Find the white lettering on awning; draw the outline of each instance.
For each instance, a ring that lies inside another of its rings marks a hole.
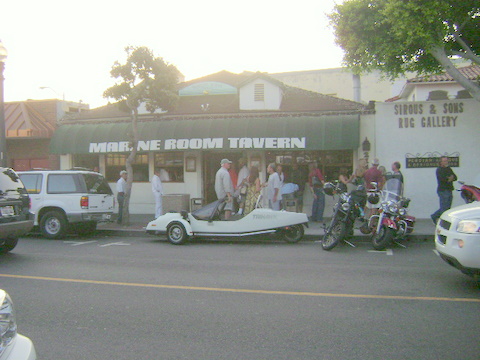
[[[302,149],[306,148],[306,138],[305,137],[301,138],[228,138],[229,142],[230,149],[248,149],[252,148],[263,149],[287,149],[298,148]]]
[[[168,139],[164,141],[162,146],[162,140],[158,140],[138,141],[137,151],[151,151],[174,150],[189,150],[224,149],[224,138],[194,138],[192,139]],[[246,137],[242,138],[228,138],[228,149],[292,149],[296,148],[301,149],[306,149],[306,138],[275,138],[271,137],[267,138],[253,138]],[[131,151],[130,144],[127,140],[118,142],[89,143],[89,153],[102,153],[125,152]]]

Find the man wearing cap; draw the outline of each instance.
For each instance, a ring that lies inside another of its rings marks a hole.
[[[230,167],[232,162],[227,159],[222,159],[220,163],[221,165],[220,169],[217,171],[215,179],[215,190],[218,200],[223,199],[227,196],[226,204],[224,208],[225,214],[225,219],[229,219],[231,215],[233,208],[233,200],[232,195],[234,191],[233,184],[230,175],[228,171]]]
[[[119,208],[118,212],[117,223],[120,224],[122,223],[123,209],[124,202],[127,184],[126,180],[127,178],[127,171],[123,170],[121,171],[120,172],[120,177],[116,184],[117,194],[117,199]]]

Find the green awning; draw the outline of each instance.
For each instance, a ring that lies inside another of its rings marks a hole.
[[[257,149],[272,150],[328,150],[357,149],[359,145],[359,115],[339,115],[331,116],[314,116],[228,118],[156,120],[138,122],[139,151],[170,151],[202,149],[207,150]],[[127,152],[131,135],[131,122],[118,122],[102,123],[82,123],[60,125],[51,140],[50,151],[54,154],[77,154]]]

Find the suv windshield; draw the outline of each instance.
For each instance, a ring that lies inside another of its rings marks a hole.
[[[99,175],[95,174],[85,174],[84,176],[88,194],[89,193],[96,194],[106,194],[111,195],[112,191],[108,183],[105,179],[105,178]]]

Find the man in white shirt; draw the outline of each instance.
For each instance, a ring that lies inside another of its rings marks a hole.
[[[161,169],[159,168],[155,168],[154,173],[154,175],[151,181],[153,196],[154,194],[155,204],[155,218],[157,218],[162,215],[163,215],[163,206],[162,202],[163,188],[161,178],[160,179],[161,173]]]
[[[276,171],[275,162],[268,165],[267,171],[269,175],[267,186],[267,198],[269,202],[269,207],[274,210],[280,210],[280,206],[281,194],[280,195],[281,181],[279,175]]]
[[[233,208],[233,197],[232,197],[234,190],[232,181],[228,170],[230,167],[232,162],[227,159],[221,159],[221,168],[217,171],[215,179],[215,190],[218,200],[223,199],[227,196],[226,204],[224,208],[225,214],[225,219],[229,219],[231,215]]]
[[[118,212],[117,223],[120,224],[122,223],[124,202],[127,186],[127,171],[123,170],[121,171],[120,172],[120,177],[116,184],[117,196],[118,205],[119,209]]]
[[[240,195],[239,205],[239,209],[238,214],[242,214],[243,212],[244,207],[246,198],[246,194],[240,194],[241,188],[247,183],[249,174],[249,170],[246,164],[246,159],[241,157],[238,161],[240,170],[238,174],[238,177],[236,186],[235,195],[236,197]]]

